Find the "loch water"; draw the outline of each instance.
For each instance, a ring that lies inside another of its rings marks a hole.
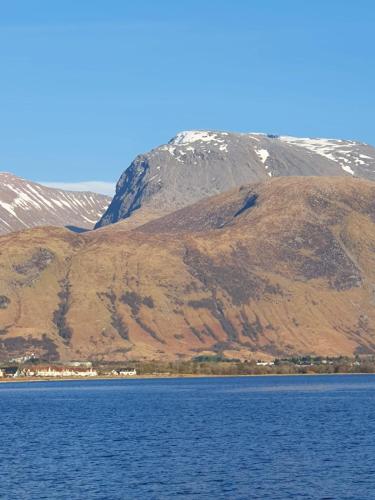
[[[375,498],[375,375],[347,375],[343,376],[307,376],[128,380],[10,383],[0,385],[0,499],[10,499],[247,499],[362,499]]]

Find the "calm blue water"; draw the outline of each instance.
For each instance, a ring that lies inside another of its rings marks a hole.
[[[0,384],[0,497],[8,499],[196,499],[362,499],[375,498],[375,376],[317,376],[313,377],[282,377],[101,381],[7,384]]]

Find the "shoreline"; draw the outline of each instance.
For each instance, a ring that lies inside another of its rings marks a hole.
[[[276,374],[246,374],[232,375],[188,374],[167,375],[163,374],[159,375],[143,375],[118,377],[114,376],[81,377],[53,377],[49,378],[45,377],[30,377],[8,378],[0,379],[0,384],[16,383],[45,382],[56,382],[91,381],[98,380],[102,381],[109,380],[132,380],[171,379],[190,379],[194,378],[198,379],[205,378],[237,378],[282,377],[304,377],[309,376],[313,377],[318,376],[342,376],[371,375],[375,375],[375,373],[360,372],[354,373],[341,372],[337,373],[310,373]]]

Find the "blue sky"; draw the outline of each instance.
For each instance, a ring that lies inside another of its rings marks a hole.
[[[364,0],[316,0],[312,1],[292,0],[199,0],[179,1],[73,0],[53,1],[47,0],[0,0],[0,111],[0,168],[34,180],[57,182],[115,181],[136,155],[167,141],[180,130],[201,129],[252,131],[294,135],[351,138],[375,144],[375,52],[374,48],[375,2]]]

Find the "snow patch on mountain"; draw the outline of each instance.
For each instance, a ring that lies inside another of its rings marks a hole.
[[[364,165],[367,163],[363,159],[375,161],[375,157],[368,156],[360,153],[358,149],[361,144],[354,141],[346,141],[335,139],[330,139],[322,138],[318,139],[308,138],[299,138],[287,136],[279,136],[280,140],[289,144],[307,149],[328,159],[340,164],[341,168],[346,172],[352,175],[356,175],[356,173],[348,163],[356,165]]]
[[[266,162],[266,161],[269,157],[270,156],[268,150],[264,149],[258,149],[260,150],[255,150],[256,153],[264,165]]]
[[[224,136],[229,134],[225,132],[219,133],[207,131],[201,131],[193,130],[191,131],[184,131],[177,134],[169,143],[170,144],[181,145],[190,144],[198,141],[203,142],[223,143],[226,141],[218,136]]]

